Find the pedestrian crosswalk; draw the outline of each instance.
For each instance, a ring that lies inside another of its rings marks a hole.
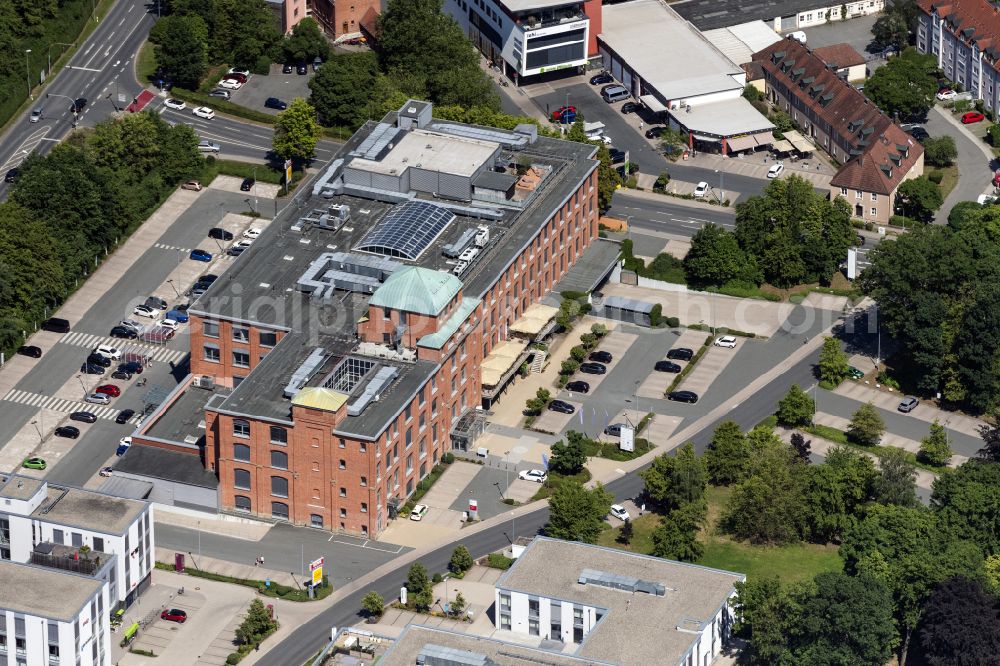
[[[78,332],[71,332],[61,337],[59,342],[76,346],[92,349],[99,345],[106,345],[114,347],[125,353],[130,352],[142,353],[155,362],[171,362],[176,363],[182,360],[187,354],[186,352],[159,346],[140,343],[133,341]]]
[[[86,411],[94,414],[97,418],[113,420],[117,417],[121,410],[112,407],[93,404],[49,396],[16,389],[12,389],[4,396],[3,400],[64,413],[70,413],[80,411]],[[142,416],[138,414],[129,419],[130,423],[137,424]]]
[[[160,249],[166,250],[175,251],[186,253],[190,253],[191,249],[189,248],[184,248],[168,244],[157,242],[153,243],[153,247]]]

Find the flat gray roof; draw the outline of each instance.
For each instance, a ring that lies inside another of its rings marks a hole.
[[[177,399],[161,412],[148,428],[141,428],[143,436],[194,446],[203,446],[205,434],[204,421],[204,407],[214,395],[228,395],[232,389],[216,386],[208,390],[190,384]]]
[[[31,515],[38,520],[55,523],[70,527],[76,527],[100,533],[120,535],[144,512],[149,503],[143,501],[119,498],[93,491],[59,486],[48,484],[48,496]]]
[[[153,446],[134,444],[125,455],[120,458],[114,466],[114,471],[133,475],[166,480],[199,487],[214,489],[218,487],[218,479],[214,473],[204,468],[199,455],[180,452]]]
[[[671,5],[679,14],[692,23],[700,30],[707,30],[739,24],[754,20],[771,21],[778,17],[794,16],[804,10],[827,8],[831,4],[812,0],[688,0]]]
[[[0,497],[19,500],[27,500],[34,496],[45,482],[45,480],[16,474],[12,474],[3,478],[3,484],[0,488]]]
[[[614,661],[604,662],[516,644],[471,634],[463,634],[423,625],[409,624],[378,662],[380,666],[411,666],[417,662],[416,658],[429,646],[437,646],[485,656],[496,666],[536,666],[540,664],[547,666],[612,666],[622,662]]]
[[[593,241],[573,266],[565,273],[556,286],[555,290],[559,292],[568,291],[591,292],[608,275],[618,261],[621,253],[621,242],[599,238]]]
[[[497,588],[608,609],[604,616],[587,636],[577,652],[577,656],[624,664],[676,664],[700,637],[695,633],[711,620],[734,592],[734,584],[745,579],[745,575],[597,546],[538,537],[533,540],[514,564],[496,583]],[[591,583],[583,584],[578,582],[582,572],[589,570],[634,578],[665,586],[665,596],[615,589]]]
[[[694,133],[711,137],[725,137],[773,131],[776,127],[747,100],[741,96],[733,99],[691,106],[682,113],[674,113],[677,120]]]
[[[760,51],[774,43],[781,40],[782,36],[776,33],[771,26],[759,20],[703,32],[703,36],[714,45],[735,64],[740,65],[751,62],[753,54]]]
[[[459,175],[470,176],[484,164],[498,149],[498,144],[465,137],[458,137],[420,129],[414,129],[403,134],[394,147],[381,160],[370,160],[358,157],[351,162],[351,166],[374,173],[398,175],[410,167],[420,167],[427,170]]]
[[[743,84],[732,77],[745,78],[743,70],[729,59],[669,6],[659,0],[632,0],[628,2],[602,6],[602,29],[599,37],[641,77],[646,85],[655,88],[665,100],[679,100],[717,92],[742,89]]]
[[[103,582],[90,577],[43,567],[0,560],[0,609],[67,622],[73,622],[81,610],[101,589]],[[8,632],[13,633],[9,627]]]

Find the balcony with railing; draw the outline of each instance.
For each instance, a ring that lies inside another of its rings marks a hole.
[[[37,565],[92,576],[96,575],[113,555],[93,551],[84,546],[76,547],[44,542],[36,545],[30,556],[29,563]]]

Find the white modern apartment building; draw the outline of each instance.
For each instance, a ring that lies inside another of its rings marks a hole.
[[[44,480],[25,476],[0,474],[0,560],[18,563],[27,563],[105,580],[108,586],[109,612],[119,607],[128,607],[149,584],[154,562],[154,547],[152,505],[145,501],[125,499],[83,489],[54,485]]]
[[[657,664],[663,666],[705,666],[715,661],[728,637],[732,619],[731,603],[737,582],[745,580],[745,575],[601,547],[540,537],[530,543],[511,568],[500,577],[495,586],[497,632],[493,637],[504,641],[504,631],[517,635],[510,640],[523,643],[527,640],[555,641],[565,646],[560,652],[602,663],[629,664]]]
[[[105,580],[86,574],[62,571],[42,566],[0,561],[0,666],[105,666],[111,663],[111,643],[109,626],[110,586]],[[107,562],[112,565],[116,558],[112,557]]]
[[[600,30],[601,0],[444,0],[444,11],[454,17],[476,47],[489,59],[502,68],[505,75],[517,83],[523,78],[554,71],[579,67],[587,63],[588,55],[596,51],[595,32]]]
[[[1000,50],[997,46],[997,36],[1000,32],[1000,12],[997,7],[986,0],[950,0],[946,3],[940,3],[933,0],[919,0],[917,4],[921,11],[916,36],[916,47],[920,52],[934,55],[947,78],[960,84],[977,99],[982,99],[987,108],[995,110],[1000,108]]]

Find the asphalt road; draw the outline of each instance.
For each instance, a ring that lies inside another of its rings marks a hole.
[[[121,0],[114,4],[105,18],[64,68],[44,87],[43,97],[30,107],[44,106],[44,114],[41,123],[29,123],[30,108],[21,121],[16,121],[0,141],[0,173],[15,167],[31,152],[46,153],[73,128],[74,114],[69,111],[73,99],[87,97],[88,103],[78,120],[81,125],[94,125],[125,105],[118,102],[117,92],[123,95],[128,103],[141,89],[134,76],[133,58],[155,21],[155,2],[151,5]],[[8,186],[0,182],[0,200],[6,199]]]
[[[619,190],[614,196],[611,208],[607,211],[606,215],[613,218],[627,220],[630,230],[645,230],[661,232],[691,237],[706,223],[713,223],[731,231],[735,228],[734,213],[732,209],[704,206],[697,207],[676,202],[666,195],[655,200],[645,197],[628,194],[626,190]]]
[[[361,598],[372,588],[388,599],[397,598],[400,588],[405,582],[407,566],[403,565],[384,576],[370,587],[361,589],[343,599],[304,624],[260,659],[257,663],[263,666],[280,666],[303,663],[322,648],[329,640],[331,627],[341,628],[362,622],[359,612]],[[724,417],[735,421],[746,428],[751,427],[773,412],[774,407],[793,382],[803,384],[812,380],[815,358],[810,358],[798,364],[771,382]],[[510,524],[504,522],[496,526],[461,540],[475,558],[507,546],[510,542]],[[642,488],[642,481],[636,472],[610,482],[606,487],[619,501],[637,496]],[[516,526],[518,535],[533,535],[539,532],[548,519],[548,508],[544,507],[530,513],[518,517]],[[450,543],[431,552],[420,560],[430,571],[445,571],[456,543]],[[700,452],[705,449],[716,423],[700,431],[693,439]]]

